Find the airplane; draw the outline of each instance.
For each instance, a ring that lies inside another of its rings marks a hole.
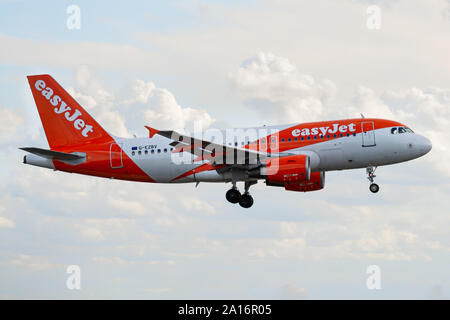
[[[286,190],[300,192],[322,190],[325,185],[325,171],[365,168],[370,183],[369,190],[373,193],[379,192],[379,186],[374,181],[376,167],[408,161],[426,155],[433,148],[430,140],[414,132],[407,126],[398,122],[384,119],[366,118],[361,114],[361,118],[224,130],[212,130],[194,134],[170,130],[160,130],[147,126],[149,137],[121,138],[110,134],[48,74],[27,76],[50,149],[31,147],[19,148],[29,153],[23,157],[23,163],[60,171],[113,179],[158,183],[189,183],[212,182],[232,183],[226,194],[227,201],[248,209],[255,203],[248,189],[260,180],[264,180],[267,186],[282,187]],[[244,182],[244,193],[238,191],[237,182]]]

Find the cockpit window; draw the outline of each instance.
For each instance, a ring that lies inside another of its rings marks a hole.
[[[391,134],[395,134],[410,133],[414,133],[410,128],[406,127],[395,127],[391,129]]]

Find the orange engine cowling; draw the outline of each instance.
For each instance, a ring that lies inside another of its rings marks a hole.
[[[261,170],[261,174],[267,177],[267,181],[271,184],[280,184],[280,185],[296,183],[309,180],[311,172],[309,156],[305,155],[295,155],[271,159],[266,162],[266,166]]]
[[[309,180],[297,183],[285,183],[284,186],[286,190],[301,192],[315,191],[318,190],[323,189],[325,184],[325,172],[312,172]]]

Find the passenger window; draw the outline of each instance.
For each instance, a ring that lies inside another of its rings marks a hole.
[[[330,137],[330,135],[327,135],[327,139],[331,138]]]
[[[311,138],[312,137],[308,136],[308,140],[311,140]]]
[[[148,154],[148,150],[145,150],[144,153],[147,154]]]
[[[304,139],[304,137],[301,137],[302,142]]]
[[[132,150],[132,156],[136,155],[135,154],[134,150],[133,152]]]
[[[153,148],[151,151],[151,154],[154,154],[155,150]]]
[[[164,150],[165,154],[167,151],[166,147]]]
[[[141,155],[143,153],[140,151],[138,151],[138,155]]]
[[[285,142],[285,139],[283,138],[280,140],[283,142]]]
[[[161,153],[161,149],[159,149],[158,148],[157,153]]]
[[[291,138],[288,138],[288,141],[291,142]]]

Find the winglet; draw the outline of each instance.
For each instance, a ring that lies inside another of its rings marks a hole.
[[[155,129],[148,126],[145,126],[145,129],[146,127],[149,131],[149,138],[151,138],[156,134],[161,131],[156,129]]]

